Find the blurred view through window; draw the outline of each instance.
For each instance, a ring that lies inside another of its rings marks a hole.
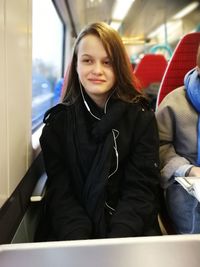
[[[55,9],[54,5],[51,0],[33,0],[32,12],[32,133],[42,124],[42,121],[45,111],[55,104],[59,101],[59,92],[55,90],[57,82],[59,81],[62,76],[63,54],[64,30],[64,26],[62,22]]]

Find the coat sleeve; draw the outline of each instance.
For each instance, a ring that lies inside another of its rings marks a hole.
[[[62,145],[61,140],[63,140],[62,136],[59,136],[58,132],[56,129],[60,127],[59,125],[52,125],[48,123],[44,126],[42,134],[40,138],[40,142],[43,154],[45,166],[48,178],[47,183],[46,203],[47,213],[50,218],[50,222],[52,226],[53,232],[57,240],[69,240],[86,239],[90,238],[92,230],[91,222],[82,206],[80,204],[73,193],[72,188],[70,181],[70,174],[67,168],[66,161],[63,160]],[[64,135],[64,131],[62,134]]]
[[[166,98],[166,99],[159,107],[156,113],[156,116],[158,125],[160,141],[160,150],[161,172],[161,183],[164,188],[167,186],[169,180],[174,174],[178,168],[182,166],[190,163],[186,158],[181,156],[177,154],[174,146],[175,136],[176,136],[175,129],[177,123],[176,120],[176,116],[174,108],[167,102],[168,98]]]
[[[122,183],[120,197],[116,210],[111,219],[111,231],[109,235],[111,237],[140,236],[145,234],[148,229],[156,229],[159,204],[159,179],[160,175],[159,166],[159,140],[156,120],[153,112],[143,109],[139,115],[132,134],[133,135],[131,149],[125,165],[124,177]]]

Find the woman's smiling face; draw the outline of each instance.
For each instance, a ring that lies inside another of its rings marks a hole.
[[[80,81],[84,88],[86,92],[91,98],[98,106],[103,107],[107,99],[109,94],[115,83],[115,75],[113,69],[112,63],[100,39],[96,36],[91,34],[85,36],[80,42],[78,47],[77,58],[77,71]]]

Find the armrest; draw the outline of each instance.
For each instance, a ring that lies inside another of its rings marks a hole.
[[[45,194],[46,188],[45,184],[46,186],[47,176],[45,172],[38,180],[34,189],[31,198],[30,196],[30,201],[33,202],[38,202],[42,200]]]

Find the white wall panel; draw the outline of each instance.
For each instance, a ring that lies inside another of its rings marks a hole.
[[[1,51],[1,61],[0,66],[1,77],[0,75],[1,93],[0,118],[3,123],[1,130],[1,145],[0,162],[1,166],[0,189],[1,196],[5,197],[9,197],[25,173],[29,165],[30,160],[31,146],[31,82],[32,72],[31,68],[32,64],[31,43],[31,30],[32,0],[5,0],[0,3],[1,24],[0,39],[3,40],[0,47]]]
[[[6,115],[7,99],[6,90],[5,69],[5,64],[6,60],[5,53],[5,15],[4,17],[5,9],[5,1],[1,0],[0,1],[0,85],[1,83],[0,90],[0,95],[1,93],[0,102],[0,120],[1,124],[0,129],[0,152],[1,150],[0,157],[0,203],[4,202],[8,194],[8,177],[7,156],[8,156],[7,152],[7,130]]]

